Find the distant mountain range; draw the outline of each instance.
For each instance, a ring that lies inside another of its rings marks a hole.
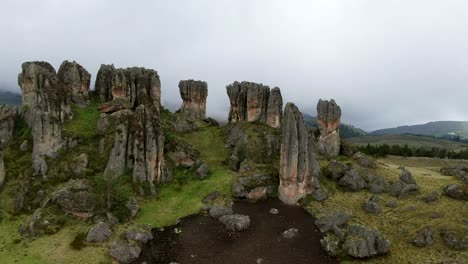
[[[359,137],[368,135],[368,133],[361,129],[355,127],[351,125],[343,123],[341,123],[340,126],[340,137],[342,138],[346,138]],[[302,115],[307,126],[314,128],[318,128],[318,126],[317,117],[312,116],[307,114]]]
[[[13,92],[5,91],[0,90],[0,104],[20,105],[21,105],[22,101],[22,98],[20,94],[14,93]]]
[[[394,128],[390,128],[377,130],[370,133],[372,135],[391,135],[389,134],[397,135],[406,134],[419,135],[430,136],[440,138],[450,139],[456,137],[468,138],[468,121],[437,121],[435,122],[430,122],[425,124],[406,126],[401,126]]]

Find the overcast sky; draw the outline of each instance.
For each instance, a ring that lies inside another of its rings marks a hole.
[[[236,80],[247,80],[281,88],[285,102],[294,102],[306,113],[315,115],[317,100],[334,98],[341,107],[343,114],[342,121],[367,130],[439,120],[468,120],[468,0],[303,0],[185,0],[148,1],[90,0],[65,1],[57,0],[2,0],[0,11],[0,89],[19,91],[17,76],[23,61],[42,60],[50,62],[57,70],[63,60],[76,60],[93,75],[93,82],[100,64],[113,64],[117,67],[141,66],[156,69],[162,80],[162,103],[172,108],[182,104],[177,86],[180,79],[199,79],[207,81],[209,89],[208,115],[226,119],[229,106],[225,86]]]

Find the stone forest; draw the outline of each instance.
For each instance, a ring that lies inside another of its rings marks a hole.
[[[208,82],[195,80],[181,80],[178,86],[183,103],[178,111],[170,112],[161,103],[162,88],[158,71],[139,67],[117,68],[113,65],[101,65],[92,91],[91,74],[77,62],[64,61],[57,72],[48,62],[24,62],[17,80],[22,92],[22,107],[0,105],[0,263],[181,263],[358,263],[468,263],[468,163],[444,160],[434,161],[396,157],[378,158],[365,155],[340,138],[341,107],[332,99],[309,103],[317,109],[318,129],[307,126],[301,111],[294,103],[284,100],[280,88],[247,81],[235,81],[225,87],[230,110],[226,120],[216,120],[207,116]]]

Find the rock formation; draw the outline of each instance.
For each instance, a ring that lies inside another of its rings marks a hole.
[[[320,167],[317,158],[316,147],[313,138],[309,133],[303,119],[302,115],[293,103],[288,103],[285,109],[282,127],[282,138],[280,164],[280,174],[279,197],[284,203],[291,204],[295,203],[309,193],[320,187],[318,180]]]
[[[203,81],[185,80],[179,81],[179,89],[182,100],[183,98],[183,103],[180,111],[182,115],[186,118],[191,120],[202,119],[206,118],[206,99],[208,95],[208,90],[207,83]]]
[[[15,122],[17,118],[18,114],[18,111],[16,107],[7,105],[0,105],[0,151],[5,147],[12,138],[13,134],[13,130],[15,126]]]
[[[227,93],[229,97],[231,106],[229,116],[229,123],[235,123],[240,121],[257,122],[265,123],[273,127],[278,128],[280,127],[282,115],[282,96],[279,88],[274,88],[271,92],[269,87],[264,85],[250,82],[240,82],[242,83],[236,82],[227,86]]]
[[[101,117],[100,124],[113,124],[114,142],[104,174],[108,177],[117,177],[123,174],[126,168],[130,168],[132,172],[133,183],[149,183],[151,193],[155,193],[154,182],[165,181],[164,174],[164,138],[160,124],[160,84],[159,77],[156,71],[142,68],[115,69],[111,66],[102,65],[96,81],[96,90],[102,100],[111,100],[103,104],[114,106],[115,111],[101,111],[108,108],[100,106],[101,112],[110,113]],[[112,121],[104,121],[107,119]]]
[[[22,64],[22,71],[18,77],[18,83],[22,90],[23,111],[23,115],[28,126],[32,128],[33,144],[33,166],[36,174],[41,174],[45,177],[46,167],[45,160],[40,156],[45,155],[53,157],[62,146],[62,124],[73,117],[70,107],[70,90],[61,84],[53,67],[48,62],[26,62]]]
[[[2,187],[6,177],[6,173],[3,159],[3,153],[0,149],[0,188]]]
[[[340,141],[339,130],[341,114],[341,109],[333,99],[329,101],[325,100],[319,100],[317,107],[318,119],[318,123],[320,131],[320,136],[318,140],[318,147],[319,153],[329,158],[333,158],[338,156],[340,151]]]
[[[141,99],[146,98],[155,106],[159,113],[160,104],[161,86],[158,74],[155,70],[135,67],[124,69],[115,69],[113,65],[101,65],[97,75],[95,85],[96,93],[99,97],[101,102],[118,101],[120,105],[124,105],[129,108],[134,108],[144,103]],[[140,96],[141,93],[147,95],[147,97]]]
[[[75,62],[64,61],[61,65],[58,71],[57,75],[60,82],[65,86],[67,90],[71,91],[71,98],[72,102],[76,104],[83,105],[89,103],[90,97],[90,82],[91,76],[86,69],[79,64]]]

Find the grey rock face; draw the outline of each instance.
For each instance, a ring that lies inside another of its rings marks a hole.
[[[33,141],[33,158],[42,155],[47,155],[53,157],[62,146],[62,123],[72,118],[72,113],[70,107],[71,95],[71,91],[60,82],[54,69],[49,63],[43,62],[26,62],[22,64],[22,71],[18,77],[18,83],[22,91],[23,111],[23,115],[27,124],[32,129]]]
[[[102,243],[108,240],[110,236],[112,236],[113,233],[110,228],[109,224],[101,222],[94,226],[89,230],[87,235],[86,242],[91,243]]]
[[[338,184],[349,190],[354,191],[358,191],[362,189],[367,187],[367,183],[366,182],[356,170],[350,170],[341,178]]]
[[[302,115],[294,104],[288,103],[285,109],[282,127],[282,139],[280,157],[280,174],[279,197],[284,203],[293,204],[306,195],[316,189],[321,188],[318,180],[320,167],[317,158],[317,151],[314,140],[306,128]]]
[[[90,187],[86,179],[73,180],[73,179],[67,182],[64,187],[52,193],[52,201],[58,204],[61,209],[65,212],[81,216],[88,216],[95,209],[96,203],[96,199],[93,194],[90,193]]]
[[[327,167],[325,172],[326,176],[332,179],[337,180],[338,180],[345,175],[346,172],[350,170],[350,168],[346,165],[340,162],[333,160],[335,161],[331,161]]]
[[[342,227],[344,226],[349,222],[350,218],[349,214],[345,213],[346,212],[337,211],[337,212],[331,215],[325,216],[318,219],[314,222],[316,226],[320,229],[320,231],[324,233],[334,229],[334,227]]]
[[[278,128],[280,127],[282,115],[282,96],[279,88],[274,88],[270,93],[270,87],[260,84],[249,82],[242,82],[240,83],[236,81],[226,87],[231,105],[229,116],[229,123],[235,123],[240,121],[257,122],[265,123],[273,127]]]
[[[110,256],[114,259],[118,261],[119,263],[126,264],[130,263],[138,258],[141,253],[141,248],[137,245],[133,245],[125,241],[119,240],[120,241],[115,241],[111,243],[110,250]]]
[[[90,84],[91,74],[88,73],[88,71],[75,61],[71,62],[65,60],[61,65],[57,73],[59,81],[65,86],[67,90],[71,91],[71,99],[73,103],[82,105],[89,103],[90,99]]]
[[[227,215],[221,216],[218,220],[222,223],[223,223],[226,229],[226,230],[231,231],[237,232],[239,231],[243,231],[249,228],[250,226],[250,217],[246,215],[230,214],[232,215]]]
[[[179,89],[183,102],[182,106],[180,110],[182,116],[190,120],[203,119],[206,117],[206,99],[208,95],[208,86],[206,82],[202,81],[187,80],[183,80],[179,82]]]
[[[223,216],[233,214],[233,212],[232,208],[218,205],[214,205],[210,210],[209,212],[210,216],[216,219],[218,219]]]
[[[468,201],[468,191],[464,191],[462,185],[456,184],[449,184],[445,189],[445,194],[450,197],[455,199]]]
[[[0,151],[9,143],[13,135],[13,132],[15,125],[16,120],[18,116],[18,110],[16,107],[7,105],[0,105]]]
[[[320,136],[318,142],[318,147],[319,153],[327,157],[332,158],[337,157],[340,152],[340,146],[341,146],[339,134],[339,129],[341,114],[341,109],[336,103],[333,99],[329,101],[320,99],[317,105],[318,121],[320,132]]]
[[[369,229],[366,227],[358,225],[350,225],[348,228],[348,234],[344,242],[343,247],[344,252],[349,255],[356,258],[368,258],[373,256],[386,254],[390,251],[390,247],[391,243],[383,237],[379,231]]]
[[[278,182],[276,178],[271,175],[267,174],[255,174],[243,177],[239,177],[234,183],[233,188],[233,196],[237,198],[246,198],[254,200],[262,199],[267,197],[273,193],[274,189],[278,187]]]

